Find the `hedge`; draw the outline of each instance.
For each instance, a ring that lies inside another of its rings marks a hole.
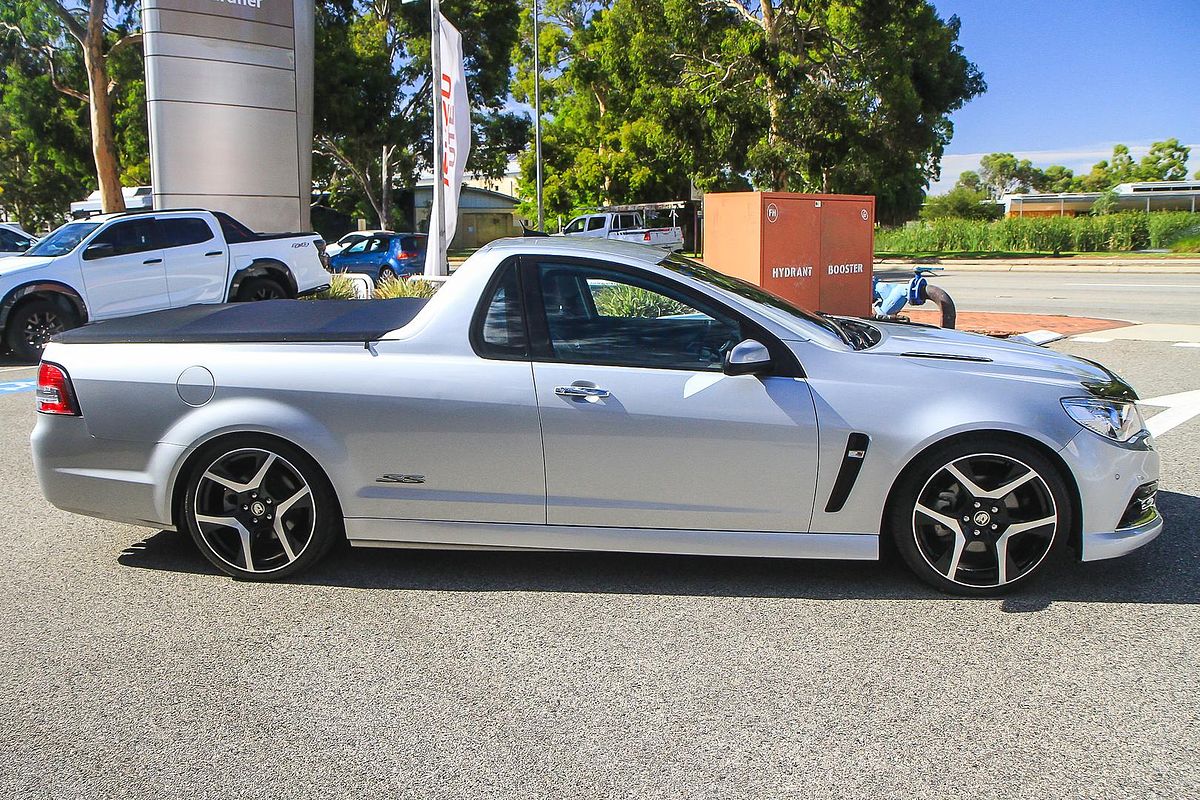
[[[876,235],[876,250],[880,252],[916,253],[935,251],[1011,252],[1083,252],[1124,251],[1165,248],[1177,239],[1200,230],[1200,215],[1187,212],[1124,212],[1110,215],[1069,217],[1012,217],[992,222],[961,219],[946,219],[911,223],[901,228],[879,230]]]

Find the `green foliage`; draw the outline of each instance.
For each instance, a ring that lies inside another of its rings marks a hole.
[[[1003,206],[991,201],[988,192],[970,189],[960,184],[944,195],[928,197],[920,213],[921,219],[929,220],[951,218],[992,220],[1000,218],[1003,214]]]
[[[1189,212],[1124,212],[1102,216],[1007,218],[993,222],[959,219],[940,219],[909,224],[902,227],[877,231],[876,251],[904,253],[945,252],[1093,252],[1126,251],[1164,247],[1200,224],[1200,218]]]
[[[1101,193],[1099,197],[1094,201],[1090,209],[1089,213],[1095,216],[1101,216],[1113,213],[1116,211],[1118,204],[1118,193],[1114,188],[1110,188]]]
[[[428,4],[414,3],[362,3],[351,0],[317,0],[316,51],[314,179],[331,193],[331,206],[352,216],[375,218],[387,227],[411,227],[412,221],[399,219],[381,189],[386,185],[414,186],[420,171],[431,169],[432,129]],[[508,91],[511,52],[516,39],[518,0],[445,0],[440,8],[462,35],[473,127],[473,144],[467,167],[472,174],[501,175],[509,158],[521,151],[528,140],[526,117],[503,111]],[[382,174],[386,165],[389,178],[385,184]]]
[[[881,219],[901,218],[916,212],[952,132],[948,114],[985,89],[979,71],[961,55],[956,17],[943,22],[928,1],[890,3],[837,0],[814,4],[688,0],[549,0],[539,37],[541,64],[550,66],[543,81],[545,198],[550,215],[615,203],[681,199],[694,185],[706,191],[747,188],[746,177],[759,189],[875,194]],[[532,28],[529,14],[523,11],[515,97],[528,102],[532,95]],[[533,197],[533,158],[522,158],[522,194]]]
[[[1006,193],[1035,191],[1056,193],[1073,192],[1101,192],[1125,182],[1144,181],[1185,180],[1187,176],[1186,165],[1191,149],[1180,144],[1177,138],[1152,143],[1147,155],[1135,163],[1127,145],[1115,144],[1111,159],[1098,161],[1087,174],[1075,176],[1073,171],[1060,165],[1053,165],[1041,170],[1033,166],[1029,160],[1017,160],[1011,153],[995,153],[982,156],[980,173],[967,172],[969,188],[977,188],[976,183],[982,180],[994,198]]]
[[[89,123],[88,83],[78,42],[68,35],[60,19],[51,12],[51,0],[11,0],[0,6],[0,125],[0,211],[33,230],[59,225],[70,202],[83,198],[97,186]],[[149,184],[149,157],[143,58],[140,46],[124,46],[114,51],[114,44],[136,30],[139,19],[135,3],[109,0],[106,18],[105,49],[120,179],[128,186]]]
[[[307,295],[302,299],[311,300],[353,300],[357,297],[351,279],[341,272],[332,274],[329,288],[311,295]]]
[[[428,281],[415,278],[407,279],[396,277],[390,277],[377,282],[374,293],[374,299],[417,298],[431,298],[440,287],[441,283]]]
[[[1173,252],[1180,253],[1200,253],[1200,233],[1196,233],[1191,235],[1182,237],[1174,241],[1169,245],[1169,249]]]
[[[654,292],[626,284],[613,284],[598,287],[592,294],[598,313],[603,316],[634,318],[656,318],[664,316],[693,313],[695,310],[681,303]]]

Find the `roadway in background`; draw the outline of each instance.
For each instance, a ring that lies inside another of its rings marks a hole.
[[[985,311],[1039,314],[1061,314],[1150,323],[1200,324],[1200,273],[1160,274],[1085,272],[1010,272],[954,271],[953,265],[947,265],[944,272],[929,279],[950,293],[960,311]],[[890,264],[886,271],[877,269],[877,274],[888,280],[907,280],[912,271],[897,271]]]

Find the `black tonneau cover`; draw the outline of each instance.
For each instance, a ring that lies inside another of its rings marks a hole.
[[[201,304],[89,324],[57,335],[54,341],[70,344],[144,343],[256,343],[279,342],[364,342],[378,339],[388,332],[403,326],[413,319],[428,300],[418,298],[401,298],[386,300],[322,300],[316,301],[278,300],[212,305]]]

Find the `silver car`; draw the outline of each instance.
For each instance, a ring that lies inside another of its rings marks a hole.
[[[1028,581],[1061,550],[1087,561],[1120,556],[1152,540],[1164,526],[1154,503],[1160,462],[1127,384],[1098,364],[1026,345],[929,327],[820,317],[685,258],[629,243],[544,238],[499,240],[475,253],[431,299],[197,306],[90,325],[61,335],[48,347],[40,371],[33,447],[38,478],[48,500],[69,511],[145,526],[186,531],[213,565],[240,579],[280,579],[311,567],[343,536],[357,547],[550,549],[875,560],[886,535],[916,574],[939,589],[960,594],[992,594]]]

